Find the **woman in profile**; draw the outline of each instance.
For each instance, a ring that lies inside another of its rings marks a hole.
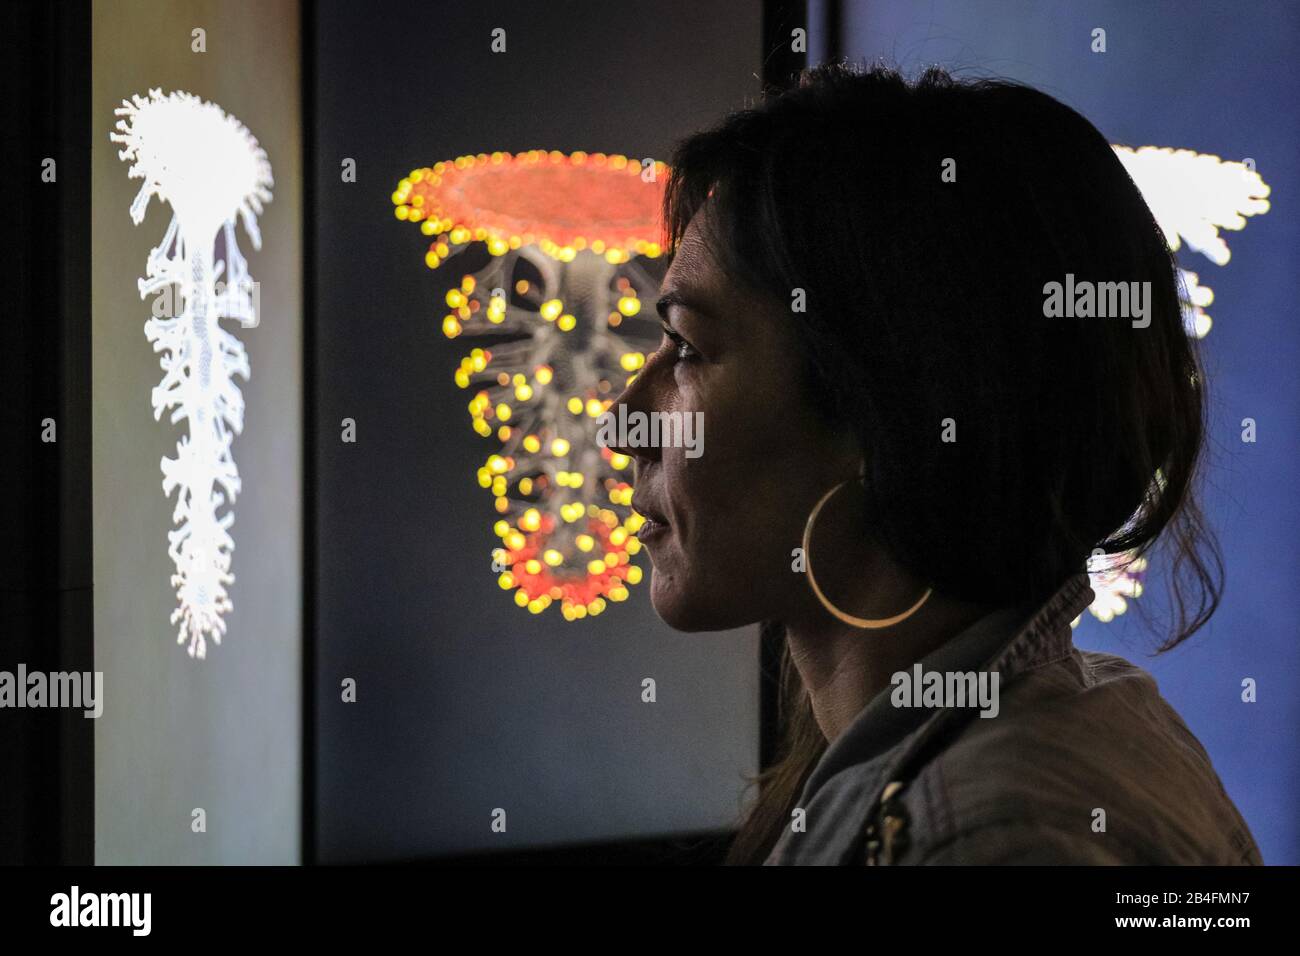
[[[1087,864],[1261,864],[1259,850],[1199,743],[1144,671],[1120,657],[1074,649],[1070,624],[1093,600],[1086,569],[1090,554],[1145,554],[1159,544],[1171,573],[1173,622],[1158,649],[1170,650],[1208,621],[1220,598],[1223,566],[1193,498],[1205,427],[1205,383],[1181,317],[1176,268],[1160,229],[1105,138],[1081,115],[1039,91],[1004,81],[959,82],[935,68],[911,84],[890,70],[831,66],[805,71],[796,87],[679,144],[664,202],[672,260],[659,304],[665,339],[620,399],[629,412],[703,412],[705,444],[698,458],[680,448],[622,447],[636,461],[635,506],[646,520],[639,533],[653,560],[652,601],[665,622],[682,631],[722,630],[762,621],[763,639],[783,644],[783,744],[730,850],[731,863],[804,864],[1082,863]],[[1051,286],[1110,290],[1111,311],[1051,307]]]

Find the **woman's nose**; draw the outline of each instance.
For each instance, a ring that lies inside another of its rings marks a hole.
[[[600,433],[601,443],[616,453],[641,461],[656,461],[659,456],[659,449],[646,440],[637,441],[637,436],[649,435],[648,425],[650,413],[654,410],[653,393],[653,381],[658,365],[652,358],[609,407],[602,417]]]

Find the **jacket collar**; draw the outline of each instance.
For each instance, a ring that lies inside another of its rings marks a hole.
[[[1071,622],[1093,602],[1094,595],[1085,572],[1070,577],[1044,604],[1003,608],[980,619],[922,659],[922,671],[997,671],[1001,687],[1019,674],[1068,655],[1073,648]],[[893,707],[890,687],[878,693],[843,733],[830,745],[806,782],[798,805],[806,808],[831,779],[849,768],[869,762],[878,764],[869,784],[876,798],[860,809],[862,819],[873,809],[886,782],[908,775],[912,762],[922,758],[926,744],[954,722],[971,717],[968,710]],[[855,831],[860,828],[861,819],[853,821]]]

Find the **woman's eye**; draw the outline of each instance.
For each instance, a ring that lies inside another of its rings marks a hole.
[[[665,337],[672,343],[676,355],[679,360],[688,360],[698,356],[698,352],[681,335],[667,328],[663,329]]]

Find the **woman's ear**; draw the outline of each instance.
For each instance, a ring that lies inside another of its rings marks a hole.
[[[833,473],[840,476],[840,480],[852,476],[862,476],[866,474],[866,453],[858,435],[848,426],[837,426],[834,430],[834,443],[832,451],[834,464]]]

